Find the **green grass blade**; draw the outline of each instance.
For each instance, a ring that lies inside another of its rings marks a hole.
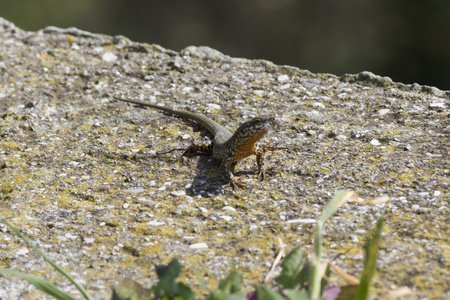
[[[310,261],[310,267],[311,269],[309,287],[309,293],[310,299],[316,300],[319,299],[320,294],[321,280],[321,260],[322,256],[323,238],[322,231],[323,227],[321,219],[319,220],[316,225],[315,251],[313,256]]]
[[[321,291],[321,287],[322,279],[324,272],[322,264],[323,240],[323,228],[325,223],[337,210],[344,202],[351,198],[356,196],[354,192],[344,191],[338,191],[325,208],[322,213],[321,216],[316,225],[316,230],[315,247],[314,256],[311,261],[311,272],[310,279],[309,294],[311,299],[319,299]]]
[[[327,205],[323,211],[320,218],[323,224],[336,212],[339,207],[349,199],[357,196],[354,192],[346,191],[338,191]]]
[[[68,279],[80,292],[84,297],[84,298],[89,300],[93,300],[82,286],[75,282],[75,280],[68,274],[63,270],[54,262],[49,258],[33,244],[17,229],[9,223],[6,219],[1,216],[0,217],[1,221],[7,226],[18,236],[25,242],[41,256],[60,273]]]
[[[381,235],[384,219],[378,219],[375,231],[371,239],[368,240],[366,248],[366,257],[363,271],[361,276],[360,283],[357,290],[356,299],[364,300],[368,299],[369,291],[369,284],[372,279],[376,269],[376,261],[378,252],[379,244],[381,240]]]
[[[0,271],[0,275],[14,275],[18,276],[33,285],[40,290],[60,300],[76,300],[72,296],[60,290],[50,282],[44,280],[34,276],[14,270],[8,269]]]

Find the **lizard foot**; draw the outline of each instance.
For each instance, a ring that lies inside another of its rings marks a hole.
[[[234,178],[234,177],[230,179],[230,185],[234,191],[235,191],[239,189],[245,189],[247,187],[245,182],[243,182],[243,180],[239,178]]]
[[[275,172],[270,170],[266,170],[265,168],[258,169],[255,173],[260,181],[264,180],[265,179],[269,176],[266,175],[274,176],[275,174]]]

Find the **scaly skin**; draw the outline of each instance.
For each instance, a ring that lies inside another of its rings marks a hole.
[[[201,143],[194,143],[186,149],[184,153],[199,152],[208,153],[212,153],[213,156],[221,161],[221,166],[225,171],[233,188],[244,187],[244,184],[239,180],[234,178],[233,174],[235,165],[241,160],[252,155],[256,155],[257,166],[258,168],[257,174],[260,179],[265,179],[265,170],[263,160],[264,149],[259,148],[256,143],[276,125],[276,119],[272,116],[264,116],[258,117],[248,120],[241,124],[233,134],[228,130],[216,122],[203,115],[182,110],[178,110],[143,102],[114,97],[114,99],[147,107],[167,112],[175,115],[193,120],[205,127],[214,137],[213,142],[209,144]]]

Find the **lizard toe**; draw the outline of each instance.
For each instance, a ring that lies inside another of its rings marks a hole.
[[[243,182],[243,180],[239,178],[232,178],[234,179],[230,179],[230,185],[234,191],[241,189],[245,189],[247,186],[245,182]]]

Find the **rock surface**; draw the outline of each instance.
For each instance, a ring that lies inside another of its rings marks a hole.
[[[85,286],[96,299],[107,299],[120,278],[131,277],[148,286],[155,281],[154,265],[168,262],[176,256],[183,264],[183,280],[199,288],[194,272],[198,272],[212,289],[229,270],[232,260],[243,274],[248,289],[263,278],[278,250],[278,236],[291,248],[304,243],[326,203],[338,189],[355,190],[363,200],[389,196],[391,203],[370,207],[352,203],[345,204],[326,227],[325,255],[341,268],[357,276],[362,269],[364,240],[379,216],[385,216],[384,241],[372,290],[376,298],[399,286],[409,286],[415,293],[414,299],[443,299],[448,297],[450,272],[449,225],[449,207],[450,93],[433,87],[401,84],[368,72],[340,77],[329,74],[316,74],[290,66],[277,66],[268,61],[233,58],[207,47],[189,47],[177,53],[159,46],[133,42],[124,37],[94,34],[73,28],[63,29],[52,27],[36,32],[25,32],[0,17],[0,143],[1,213],[62,267]],[[113,95],[158,103],[202,113],[233,130],[248,117],[276,113],[280,125],[264,139],[263,144],[290,148],[268,153],[265,164],[275,173],[267,180],[259,183],[253,175],[255,163],[252,157],[238,165],[237,173],[248,181],[248,189],[233,193],[214,162],[207,155],[178,159],[179,152],[157,155],[162,151],[187,146],[191,139],[211,138],[200,126],[190,121],[112,101]],[[14,268],[51,280],[68,292],[77,292],[1,224],[0,247],[1,268]],[[16,277],[0,277],[0,298],[43,298],[41,293]],[[305,251],[311,251],[312,245],[304,245]]]

